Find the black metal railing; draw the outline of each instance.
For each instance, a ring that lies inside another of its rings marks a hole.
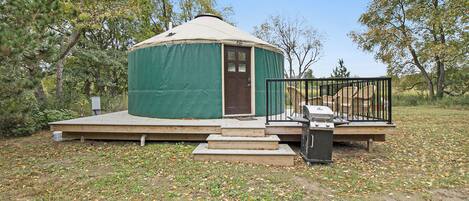
[[[284,122],[293,121],[294,117],[303,117],[302,110],[302,106],[307,104],[312,105],[321,105],[330,107],[334,113],[336,117],[341,118],[350,122],[383,122],[392,123],[392,103],[391,78],[383,77],[377,78],[330,78],[308,79],[266,79],[266,125],[270,122]]]

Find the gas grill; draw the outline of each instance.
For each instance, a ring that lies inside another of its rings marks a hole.
[[[305,105],[303,109],[304,118],[299,121],[303,124],[303,130],[302,134],[301,141],[300,153],[303,158],[308,164],[315,163],[323,163],[327,164],[332,162],[332,148],[333,138],[334,122],[344,122],[339,119],[335,119],[333,111],[327,106]]]

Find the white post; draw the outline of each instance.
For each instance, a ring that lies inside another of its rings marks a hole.
[[[372,152],[373,150],[373,140],[371,137],[367,142],[367,150],[368,152]]]
[[[140,145],[142,146],[146,145],[145,144],[146,135],[142,135],[140,141]]]
[[[63,141],[62,135],[62,131],[53,131],[52,137],[54,141],[60,142],[58,141]]]

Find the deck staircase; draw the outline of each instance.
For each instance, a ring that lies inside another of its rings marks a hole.
[[[294,164],[295,152],[286,144],[279,144],[280,138],[276,135],[265,135],[265,125],[255,125],[247,123],[239,123],[235,124],[221,125],[221,134],[212,134],[207,137],[207,143],[201,143],[193,152],[193,156],[195,160],[204,161],[217,161],[240,162],[259,164],[263,164],[279,166],[291,166]]]

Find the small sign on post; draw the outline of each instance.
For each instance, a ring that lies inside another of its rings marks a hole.
[[[98,96],[93,96],[92,98],[91,96],[91,101],[92,105],[91,103],[93,114],[94,115],[99,115],[101,112],[100,101],[100,97]]]

